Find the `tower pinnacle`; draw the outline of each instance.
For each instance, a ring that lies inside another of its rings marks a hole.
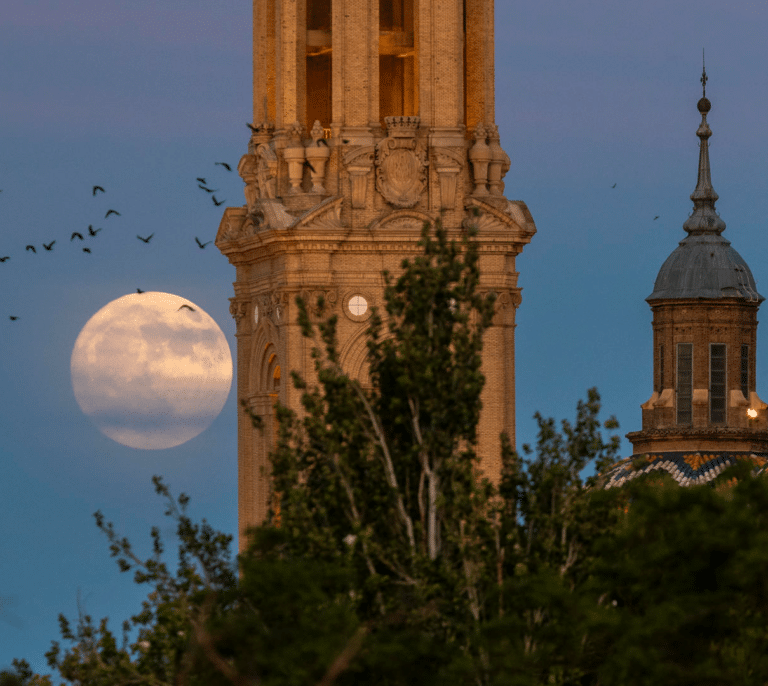
[[[703,118],[696,133],[700,140],[700,149],[697,186],[690,197],[694,204],[693,212],[683,226],[688,233],[693,235],[710,234],[719,235],[726,228],[726,224],[719,216],[715,209],[715,203],[719,196],[712,188],[708,147],[708,140],[712,133],[707,121],[707,114],[711,109],[711,103],[706,97],[706,85],[708,78],[703,64],[701,80],[703,91],[703,95],[697,104],[697,108]]]

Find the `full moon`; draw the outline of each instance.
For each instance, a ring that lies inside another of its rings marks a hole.
[[[232,378],[232,358],[225,336],[214,320],[197,305],[176,295],[158,292],[145,292],[127,295],[110,302],[92,316],[77,337],[71,357],[71,373],[74,395],[81,409],[106,436],[126,446],[144,449],[164,449],[182,444],[204,431],[221,412],[230,390]]]

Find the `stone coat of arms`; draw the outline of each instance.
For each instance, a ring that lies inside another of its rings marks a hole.
[[[427,184],[427,160],[426,147],[423,142],[416,139],[420,117],[385,117],[388,136],[376,145],[376,188],[389,204],[402,208],[412,208],[418,201]]]

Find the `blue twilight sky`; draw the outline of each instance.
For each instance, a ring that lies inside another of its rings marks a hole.
[[[249,0],[131,0],[4,0],[0,15],[0,254],[12,257],[0,266],[0,403],[0,668],[19,656],[45,671],[43,653],[58,635],[56,614],[76,615],[78,592],[85,610],[98,618],[109,614],[115,627],[138,608],[144,593],[119,573],[91,516],[98,508],[147,553],[149,526],[161,522],[163,506],[151,489],[150,475],[163,474],[174,490],[191,494],[193,513],[232,533],[236,527],[236,409],[234,393],[210,428],[186,444],[163,451],[144,451],[121,446],[102,435],[77,407],[70,379],[70,357],[78,332],[101,306],[138,288],[174,293],[197,303],[217,321],[235,352],[234,324],[228,313],[234,270],[212,245],[201,251],[193,241],[213,239],[222,213],[198,187],[194,177],[205,176],[228,206],[244,204],[241,180],[213,162],[237,163],[247,144],[251,97],[251,9]],[[651,393],[650,311],[645,302],[659,267],[681,238],[696,178],[699,82],[702,48],[706,48],[709,81],[712,175],[728,237],[753,269],[760,290],[768,296],[768,200],[764,159],[768,150],[768,7],[764,2],[699,0],[629,2],[556,0],[496,1],[497,119],[513,167],[505,179],[507,197],[527,201],[539,231],[517,262],[523,294],[517,329],[517,444],[535,441],[533,413],[572,418],[576,401],[594,384],[600,389],[607,412],[617,414],[623,432],[640,428],[640,405]],[[90,224],[103,228],[86,256],[68,235]],[[767,397],[768,343],[758,349],[758,391]],[[23,246],[57,240],[54,252],[32,255]],[[91,197],[93,184],[103,185],[107,194]],[[134,237],[152,233],[156,236],[147,246]],[[110,207],[122,215],[103,218]]]

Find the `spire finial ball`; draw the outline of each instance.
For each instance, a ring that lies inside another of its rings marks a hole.
[[[702,114],[708,113],[711,109],[711,103],[708,98],[702,97],[698,102],[697,107],[698,111]]]

